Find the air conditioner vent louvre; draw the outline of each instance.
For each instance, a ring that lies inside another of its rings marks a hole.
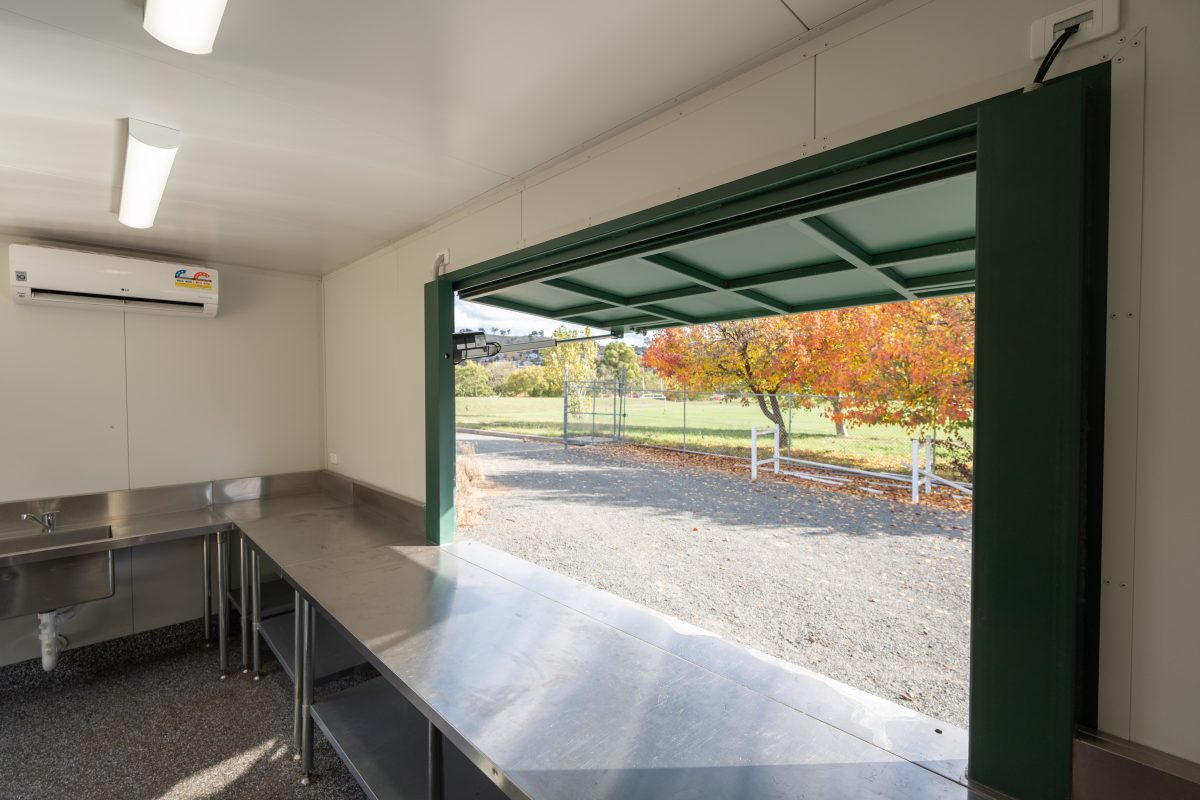
[[[202,313],[205,306],[201,303],[133,297],[121,297],[92,293],[32,288],[31,292],[34,299],[51,298],[60,298],[66,300],[73,298],[79,298],[83,300],[96,300],[108,303],[131,305],[136,304],[146,304],[176,308],[182,310],[189,310]]]

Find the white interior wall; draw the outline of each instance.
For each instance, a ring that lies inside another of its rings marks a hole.
[[[124,321],[120,313],[20,306],[6,298],[0,304],[0,501],[103,491],[128,487],[127,423],[125,398]],[[4,278],[8,279],[8,241],[0,238],[0,257]]]
[[[417,459],[413,447],[420,448],[423,428],[412,425],[412,395],[416,393],[419,407],[420,377],[402,372],[413,363],[404,349],[418,347],[423,310],[419,301],[401,295],[396,247],[389,248],[362,260],[357,268],[327,279],[324,285],[326,400],[326,435],[331,469],[358,480],[390,488],[424,484],[409,473],[423,467],[423,459]]]
[[[213,319],[186,319],[149,315],[125,315],[129,420],[130,483],[133,488],[232,477],[282,473],[320,468],[322,459],[320,447],[320,294],[318,282],[305,276],[224,267],[221,271],[219,315]]]
[[[0,502],[206,480],[317,469],[321,467],[321,291],[315,278],[212,264],[221,272],[221,307],[216,319],[189,319],[88,310],[20,306],[5,298],[0,308]],[[8,246],[18,239],[0,236],[0,274],[8,275]]]
[[[896,0],[885,6],[578,155],[535,173],[420,232],[330,275],[326,280],[327,438],[341,465],[329,468],[417,499],[424,497],[421,291],[439,251],[448,249],[455,269],[1025,85],[1037,65],[1028,58],[1029,22],[1069,4],[1062,0]],[[1109,361],[1108,383],[1138,386],[1108,413],[1108,428],[1133,434],[1105,453],[1110,474],[1128,476],[1106,484],[1105,574],[1129,575],[1106,590],[1101,665],[1101,728],[1199,763],[1200,659],[1200,588],[1192,576],[1200,559],[1200,536],[1189,505],[1200,436],[1193,409],[1200,406],[1200,363],[1188,350],[1200,337],[1200,318],[1184,307],[1200,288],[1190,244],[1200,163],[1192,141],[1200,124],[1200,51],[1189,38],[1200,28],[1200,5],[1190,0],[1125,0],[1119,34],[1063,52],[1054,74],[1111,59],[1145,59],[1145,158],[1133,136],[1114,139],[1113,198],[1144,192],[1145,246],[1123,247],[1110,267],[1116,287],[1140,286],[1140,303],[1125,295],[1110,297],[1140,323],[1110,334],[1110,355],[1121,345],[1139,355]],[[1114,81],[1114,118],[1141,114],[1143,85],[1124,78]],[[1113,216],[1113,237],[1126,244],[1142,236],[1140,209]],[[393,347],[359,337],[396,336]],[[1122,473],[1115,465],[1134,459],[1137,469]],[[390,302],[375,294],[386,283]],[[403,444],[383,452],[382,441]],[[386,370],[375,359],[386,352]]]

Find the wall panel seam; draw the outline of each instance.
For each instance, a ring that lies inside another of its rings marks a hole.
[[[132,489],[132,460],[131,431],[132,425],[129,401],[130,394],[129,387],[129,368],[128,351],[129,345],[127,325],[127,315],[122,312],[122,343],[123,349],[125,422],[126,426],[125,437],[126,483],[124,488]]]
[[[1134,479],[1132,503],[1133,535],[1132,534],[1130,572],[1132,579],[1129,669],[1130,680],[1128,721],[1129,725],[1129,738],[1133,739],[1134,725],[1134,711],[1133,692],[1136,663],[1135,630],[1136,632],[1138,583],[1137,579],[1138,512],[1139,500],[1142,491],[1143,459],[1140,437],[1137,432],[1141,430],[1141,379],[1142,317],[1143,267],[1145,255],[1145,161],[1146,157],[1145,138],[1145,87],[1146,73],[1143,65],[1141,93],[1139,97],[1141,120],[1142,147],[1139,155],[1139,173],[1141,201],[1137,222],[1138,240],[1137,284],[1138,290],[1135,323],[1137,342],[1134,370],[1135,387],[1134,392],[1135,403],[1134,416]],[[1148,60],[1148,30],[1144,28],[1134,34],[1141,39],[1141,59]]]

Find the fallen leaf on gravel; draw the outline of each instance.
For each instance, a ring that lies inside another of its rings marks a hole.
[[[915,693],[910,692],[906,691],[902,691],[899,695],[900,699],[910,702],[915,702],[919,696]]]

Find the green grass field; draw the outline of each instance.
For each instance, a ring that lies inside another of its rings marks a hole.
[[[891,472],[903,472],[911,457],[911,438],[903,429],[893,426],[849,427],[847,437],[835,436],[834,423],[823,415],[821,408],[805,409],[796,407],[791,414],[792,455],[797,458]],[[494,397],[471,398],[460,397],[456,399],[457,424],[462,427],[553,437],[562,437],[563,405],[561,398]],[[687,401],[687,450],[746,456],[750,453],[750,428],[766,428],[770,424],[754,402],[744,406],[738,399],[723,402],[709,399]],[[684,404],[678,401],[635,399],[626,402],[625,439],[630,442],[680,448],[684,447]],[[598,402],[595,430],[598,436],[612,435],[612,398]],[[569,430],[573,437],[592,433],[592,415],[571,414]]]

